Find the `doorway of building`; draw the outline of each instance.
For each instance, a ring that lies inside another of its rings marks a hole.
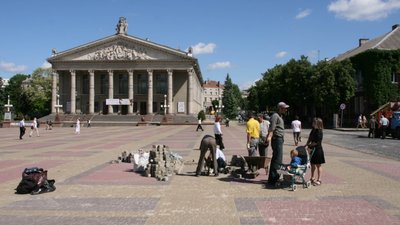
[[[140,109],[140,114],[142,115],[146,115],[147,113],[147,102],[140,102],[140,107],[139,111]]]

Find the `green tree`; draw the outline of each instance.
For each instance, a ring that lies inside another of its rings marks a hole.
[[[328,61],[321,61],[317,63],[314,67],[314,71],[311,77],[310,81],[310,85],[313,89],[312,106],[314,107],[311,112],[319,111],[321,112],[323,110],[330,113],[336,112],[340,103],[346,103],[354,96],[355,90],[355,83],[353,78],[354,70],[350,61],[348,60],[339,62],[337,61],[326,62]]]
[[[22,115],[26,115],[29,110],[30,105],[27,97],[23,91],[22,84],[23,81],[29,77],[28,75],[22,74],[17,74],[12,77],[11,77],[9,81],[9,85],[5,87],[5,96],[10,95],[11,104],[13,105],[13,109],[15,113],[15,114],[18,118],[24,116]]]
[[[237,115],[237,109],[239,106],[240,101],[241,97],[239,99],[237,98],[238,94],[235,90],[234,84],[233,83],[228,73],[227,75],[224,84],[224,90],[223,94],[222,101],[224,107],[222,111],[225,117],[231,119],[235,118]]]
[[[204,110],[200,110],[202,111],[199,111],[197,118],[197,119],[201,119],[202,121],[206,119],[205,113]]]
[[[3,87],[2,89],[3,83],[4,81],[2,77],[0,77],[0,112],[4,112],[4,106],[6,102],[7,96],[5,95],[5,91]],[[4,113],[1,113],[0,118],[0,120],[3,120]]]
[[[50,113],[51,105],[51,91],[52,86],[51,69],[38,68],[33,72],[31,85],[25,88],[24,91],[25,95],[29,98],[31,108],[28,113],[33,116],[40,117],[46,115]]]

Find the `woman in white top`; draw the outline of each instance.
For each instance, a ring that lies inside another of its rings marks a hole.
[[[40,136],[38,128],[37,118],[35,117],[33,121],[33,123],[31,127],[31,131],[30,132],[29,137],[32,137],[34,131],[36,131],[36,133],[38,137]]]
[[[293,134],[294,140],[296,147],[298,144],[298,142],[301,142],[301,135],[300,137],[301,131],[301,122],[299,121],[299,117],[297,116],[295,116],[295,120],[292,121],[291,125],[293,130]]]
[[[223,152],[224,148],[225,150],[222,138],[222,134],[221,125],[220,123],[222,119],[220,116],[216,116],[214,126],[214,132],[217,146],[218,144]]]
[[[80,119],[78,118],[76,122],[76,125],[75,134],[80,134]]]

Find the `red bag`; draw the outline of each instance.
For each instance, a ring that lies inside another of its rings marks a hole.
[[[47,180],[47,170],[45,170],[42,168],[32,167],[34,168],[25,168],[25,169],[22,174],[22,179],[27,178],[28,178],[35,181],[36,182],[38,187],[42,187]]]

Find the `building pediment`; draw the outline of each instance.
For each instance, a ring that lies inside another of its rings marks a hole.
[[[58,52],[53,51],[53,56],[48,59],[49,62],[58,61],[119,61],[117,60],[132,61],[148,60],[157,61],[157,60],[164,61],[190,61],[195,59],[185,52],[154,43],[147,40],[143,40],[132,36],[118,34],[113,36],[109,37],[93,42],[65,51],[57,53]]]

